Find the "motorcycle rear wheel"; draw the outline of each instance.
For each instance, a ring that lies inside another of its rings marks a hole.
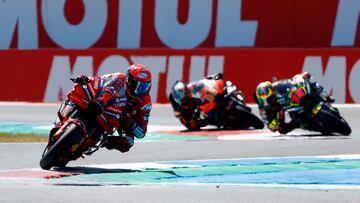
[[[82,140],[83,135],[82,129],[73,123],[69,125],[69,126],[57,141],[53,144],[51,148],[44,153],[40,161],[40,167],[45,170],[49,170],[50,169],[54,166],[59,166],[63,167],[68,163],[59,163],[58,159],[63,158],[68,158],[63,155],[67,156],[67,152],[70,152],[70,150],[73,146],[77,144]]]
[[[321,122],[322,127],[324,130],[323,134],[334,132],[337,132],[343,135],[350,135],[351,131],[351,129],[347,122],[340,116],[335,115],[329,111],[323,109],[323,110],[320,111],[317,116],[317,120],[320,124]]]

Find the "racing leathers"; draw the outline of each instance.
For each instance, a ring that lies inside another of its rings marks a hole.
[[[125,108],[126,115],[124,121],[123,121],[125,125],[123,129],[117,129],[119,135],[124,135],[119,137],[115,136],[111,136],[109,141],[106,147],[109,149],[115,148],[122,152],[127,152],[133,146],[134,142],[134,137],[138,139],[142,138],[146,135],[149,118],[152,107],[151,99],[149,93],[147,93],[142,95],[134,97],[135,96],[128,95],[127,105]]]
[[[77,77],[75,82],[81,85],[95,80],[95,87],[103,85],[102,88],[111,90],[110,92],[117,92],[120,94],[115,94],[116,98],[112,103],[112,107],[122,112],[122,116],[120,118],[120,126],[117,130],[119,136],[112,135],[108,137],[107,143],[104,145],[108,149],[116,149],[122,152],[127,152],[134,144],[134,138],[140,139],[144,137],[147,131],[147,126],[152,105],[149,93],[144,94],[136,97],[130,95],[130,94],[126,87],[126,77],[124,73],[115,73],[111,74],[93,77],[89,77],[84,75]],[[96,101],[97,105],[92,105],[95,103],[89,103],[88,110],[94,114],[99,114],[100,108],[108,103],[107,99],[111,97],[105,93],[101,98],[100,102]],[[115,78],[122,87],[114,87],[115,82],[108,82],[114,80]],[[67,97],[71,99],[71,92]]]
[[[282,107],[277,100],[276,96],[274,95],[270,98],[266,100],[268,101],[264,102],[259,99],[255,95],[254,98],[259,108],[259,110],[260,116],[264,123],[270,130],[274,132],[279,131],[280,133],[284,133],[284,134],[290,131],[294,128],[292,125],[287,125],[285,122],[285,118],[284,111]]]
[[[169,94],[169,100],[173,108],[175,117],[177,117],[184,126],[191,130],[196,130],[200,128],[200,122],[198,118],[199,116],[199,112],[195,105],[195,103],[190,94],[187,94],[183,100],[181,105],[176,102],[175,102],[173,94]]]

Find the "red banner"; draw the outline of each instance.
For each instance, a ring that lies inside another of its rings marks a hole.
[[[22,49],[53,48],[70,48],[74,49],[93,48],[168,48],[181,49],[204,48],[247,47],[334,47],[342,46],[353,47],[360,47],[360,35],[358,23],[360,8],[360,0],[328,0],[324,1],[304,0],[278,0],[274,1],[258,0],[159,0],[123,0],[119,1],[107,0],[90,1],[76,0],[67,1],[35,0],[27,1],[1,1],[0,6],[0,49],[17,48]]]
[[[220,49],[170,50],[159,49],[137,50],[98,49],[90,50],[49,50],[25,51],[9,50],[0,52],[0,74],[2,78],[0,82],[1,89],[0,100],[7,101],[51,102],[64,99],[67,93],[72,87],[72,82],[68,79],[80,74],[97,75],[125,71],[128,66],[134,63],[142,63],[147,65],[152,69],[153,81],[151,95],[154,102],[161,103],[166,103],[169,90],[176,80],[182,80],[186,82],[200,79],[205,75],[223,71],[226,79],[234,82],[245,93],[247,102],[253,102],[252,95],[257,84],[262,81],[269,80],[274,76],[280,79],[290,77],[302,71],[307,71],[311,72],[315,80],[319,82],[335,97],[338,103],[360,103],[360,97],[360,60],[360,49]]]

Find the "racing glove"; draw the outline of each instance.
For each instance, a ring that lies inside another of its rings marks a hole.
[[[303,79],[308,80],[310,80],[312,76],[311,75],[309,72],[305,72],[301,73],[301,74],[303,78]]]
[[[88,83],[89,81],[90,83],[90,80],[88,76],[81,74],[81,75],[77,77],[74,79],[72,78],[71,80],[76,83],[82,85],[84,85]]]
[[[216,80],[223,79],[223,74],[221,73],[217,73],[215,74],[209,75],[204,78],[207,79],[212,79]]]

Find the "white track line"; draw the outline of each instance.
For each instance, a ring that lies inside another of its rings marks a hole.
[[[256,184],[226,183],[134,183],[133,182],[134,186],[155,185],[162,185],[167,187],[176,186],[227,186],[231,187],[236,186],[245,187],[249,187],[278,188],[308,189],[334,190],[344,189],[347,190],[360,190],[360,185],[345,185],[337,184],[339,185],[319,184]],[[120,169],[141,170],[147,168],[169,169],[180,166],[183,167],[185,166],[190,167],[198,167],[195,165],[188,165],[166,164],[163,163],[167,162],[171,162],[173,161],[163,161],[159,162],[148,162],[130,163],[108,164],[80,165],[75,167],[86,167],[108,169]],[[298,156],[276,157],[242,158],[220,159],[187,160],[177,160],[173,162],[184,162],[209,161],[234,160],[256,160],[296,158],[327,158],[350,159],[360,159],[360,154],[350,154],[346,155],[332,155],[310,156]],[[6,177],[0,177],[0,182],[17,182],[24,183],[24,182],[37,184],[48,183],[50,182],[42,178]],[[29,170],[30,171],[43,171],[39,168],[29,168],[27,169],[5,170],[0,171],[0,172],[19,171]],[[107,182],[105,183],[100,183],[104,186],[118,186],[119,182]],[[92,182],[83,182],[80,184],[95,184]]]

